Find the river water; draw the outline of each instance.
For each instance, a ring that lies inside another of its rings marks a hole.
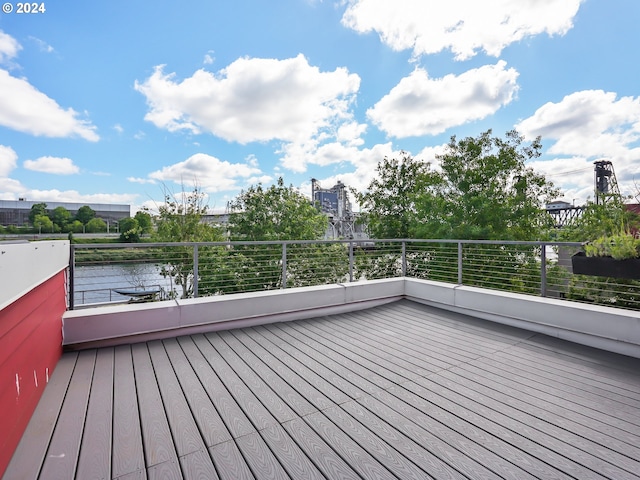
[[[111,264],[95,266],[79,266],[75,267],[74,286],[74,306],[95,303],[126,302],[130,297],[116,293],[114,289],[137,290],[159,288],[166,292],[171,291],[171,279],[162,277],[159,272],[160,266],[149,264]]]

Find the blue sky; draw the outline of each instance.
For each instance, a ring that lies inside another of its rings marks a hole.
[[[185,2],[158,0],[153,2],[54,0],[43,3],[45,12],[18,14],[16,1],[11,13],[0,13],[0,199],[118,203],[152,207],[163,200],[164,191],[191,190],[196,183],[207,193],[209,208],[218,212],[244,188],[261,182],[268,186],[280,176],[309,196],[312,177],[328,188],[338,180],[360,190],[370,182],[378,162],[403,150],[437,166],[435,156],[452,137],[474,136],[491,128],[498,136],[515,127],[529,140],[542,135],[545,154],[530,166],[544,173],[564,191],[564,200],[580,204],[593,194],[593,160],[611,159],[623,194],[634,194],[640,185],[640,32],[640,3],[636,0],[375,0],[196,0]]]

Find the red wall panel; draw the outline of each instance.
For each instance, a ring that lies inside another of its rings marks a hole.
[[[2,387],[0,391],[0,425],[2,425],[0,439],[0,477],[3,474],[50,377],[62,353],[62,316],[66,309],[65,290],[65,272],[60,272],[25,295],[0,311],[0,379]]]

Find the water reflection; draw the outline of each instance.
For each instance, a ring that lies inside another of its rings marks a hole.
[[[95,303],[128,302],[132,297],[119,294],[114,290],[138,290],[158,288],[163,292],[169,292],[171,288],[170,278],[164,278],[159,274],[160,266],[149,264],[108,264],[110,265],[80,266],[76,267],[74,279],[74,304],[79,305]]]

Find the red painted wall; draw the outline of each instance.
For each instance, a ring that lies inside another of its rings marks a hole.
[[[0,477],[2,476],[24,431],[62,352],[62,316],[66,309],[65,284],[65,272],[61,271],[0,311],[0,426]]]

